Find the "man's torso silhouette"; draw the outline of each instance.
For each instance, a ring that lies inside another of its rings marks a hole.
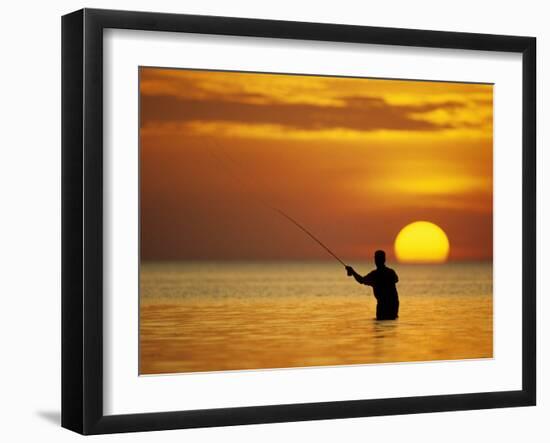
[[[374,296],[377,300],[377,305],[376,316],[378,320],[392,320],[398,317],[399,302],[396,284],[398,281],[398,277],[395,271],[385,265],[386,257],[384,250],[376,250],[374,256],[374,260],[377,268],[365,276],[361,276],[350,266],[345,266],[348,276],[352,276],[358,283],[373,287]]]
[[[380,320],[394,319],[398,317],[399,302],[396,284],[398,281],[398,276],[394,270],[385,266],[381,266],[363,277],[362,283],[369,286],[372,286],[375,298],[377,299],[376,317]]]

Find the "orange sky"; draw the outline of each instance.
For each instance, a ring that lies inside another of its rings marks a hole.
[[[394,239],[401,228],[416,219],[434,222],[446,231],[451,245],[450,260],[476,260],[492,258],[492,85],[405,81],[140,68],[141,206],[141,259],[294,259],[329,258],[324,250],[279,215],[256,203],[258,199],[280,207],[304,224],[344,259],[369,259],[375,249],[385,249],[392,260]]]

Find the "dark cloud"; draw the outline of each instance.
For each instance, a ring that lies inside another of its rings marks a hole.
[[[285,126],[292,129],[313,130],[340,128],[365,131],[384,130],[438,130],[452,127],[445,124],[439,124],[413,117],[414,114],[421,114],[439,109],[452,110],[465,105],[458,102],[428,103],[413,105],[392,105],[378,97],[343,97],[345,106],[336,106],[295,103],[261,103],[262,96],[258,94],[248,94],[244,97],[239,94],[222,99],[208,99],[200,100],[163,96],[141,95],[141,124],[144,126],[152,122],[220,121],[250,124],[273,124]],[[250,99],[259,101],[254,103]]]

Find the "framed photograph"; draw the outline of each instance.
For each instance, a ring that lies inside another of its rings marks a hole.
[[[93,434],[536,405],[535,168],[535,38],[251,19],[84,9],[62,17],[62,426],[83,434]]]

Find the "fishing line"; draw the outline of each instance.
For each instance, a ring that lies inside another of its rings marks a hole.
[[[296,226],[305,233],[341,264],[345,267],[347,266],[338,256],[311,232],[295,219],[281,209],[270,204],[254,196],[253,198],[258,204],[276,212]],[[224,156],[227,163],[232,165],[235,169],[243,170],[229,155],[219,148],[219,145],[211,138],[212,143],[218,148],[217,150]],[[229,172],[238,183],[245,189],[246,189],[242,180],[242,177],[232,172]],[[212,150],[207,149],[210,154],[220,163],[220,158]],[[252,180],[248,179],[249,185],[253,188],[257,188]],[[222,168],[226,171],[229,169]],[[245,176],[247,175],[243,174],[241,175]]]

